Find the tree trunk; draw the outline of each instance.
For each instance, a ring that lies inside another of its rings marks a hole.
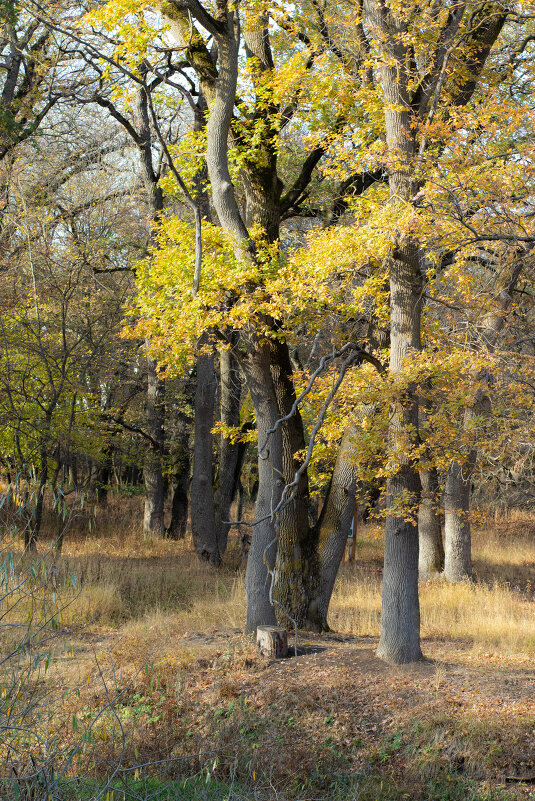
[[[25,551],[35,553],[37,550],[37,543],[39,536],[42,522],[44,498],[45,489],[48,478],[48,454],[46,448],[42,448],[40,454],[41,467],[33,521],[30,520],[25,530]],[[48,433],[50,423],[49,421],[46,429]]]
[[[418,418],[418,401],[414,386],[408,386],[397,401],[392,404],[390,415],[389,442],[398,464],[397,472],[387,480],[387,514],[385,529],[385,546],[382,599],[381,633],[377,654],[386,661],[400,664],[422,659],[420,644],[420,614],[418,592],[418,525],[409,515],[416,513],[420,491],[420,478],[410,455],[411,448],[417,446]],[[422,284],[417,245],[407,242],[403,249],[403,259],[391,260],[390,268],[391,347],[390,372],[394,377],[403,371],[403,362],[410,352],[420,348],[420,328]],[[401,504],[401,512],[396,511]]]
[[[220,457],[217,487],[214,498],[218,548],[221,556],[226,552],[228,538],[230,514],[230,509],[237,487],[237,474],[240,450],[240,442],[234,442],[222,433],[221,440]],[[239,427],[240,419],[241,395],[241,383],[238,363],[231,350],[225,349],[220,352],[220,378],[221,422],[225,427]]]
[[[318,532],[309,526],[309,497],[307,472],[303,471],[293,492],[293,499],[282,507],[276,518],[278,541],[274,595],[277,602],[276,611],[281,623],[287,624],[288,620],[299,627],[315,627],[315,622],[308,619],[310,599],[318,594],[320,585],[320,568],[317,548]],[[289,415],[296,398],[288,347],[286,343],[275,340],[270,343],[270,370],[280,418]],[[295,455],[305,449],[304,429],[299,409],[280,426],[282,451],[282,475],[283,485],[291,485],[300,466],[301,456],[298,460]]]
[[[258,346],[256,351],[246,356],[242,363],[256,414],[259,452],[258,464],[258,488],[251,544],[248,556],[245,582],[246,592],[246,631],[252,633],[261,625],[277,625],[277,620],[270,596],[272,577],[267,570],[273,571],[277,550],[277,537],[271,510],[278,504],[284,484],[282,477],[282,437],[280,429],[268,437],[267,432],[279,418],[279,411],[271,377],[269,347],[268,343]],[[264,452],[260,452],[266,441],[267,445]]]
[[[386,661],[399,664],[422,659],[420,644],[420,614],[418,592],[418,525],[410,516],[415,514],[419,502],[420,478],[410,455],[411,449],[417,446],[418,417],[418,402],[414,387],[409,386],[392,406],[390,414],[389,441],[398,463],[397,472],[387,480],[387,517],[385,527],[385,548],[382,599],[381,633],[377,654]],[[390,264],[391,347],[390,372],[394,377],[403,370],[403,360],[412,351],[420,348],[420,326],[422,282],[416,245],[406,244],[403,261],[397,259]]]
[[[169,538],[175,540],[183,539],[186,533],[189,507],[189,499],[188,495],[190,474],[189,420],[185,414],[179,411],[172,450],[174,478],[170,523],[166,533]]]
[[[98,466],[95,486],[97,503],[101,506],[107,506],[109,484],[112,466],[112,457],[113,449],[111,444],[107,444],[102,455],[102,463]]]
[[[381,634],[377,654],[387,661],[397,663],[411,662],[421,658],[420,639],[420,617],[418,593],[418,530],[407,509],[417,507],[420,489],[420,480],[410,452],[418,443],[418,400],[415,386],[407,386],[392,404],[389,431],[389,447],[396,462],[396,472],[387,480],[387,509],[382,600]],[[414,161],[416,154],[415,127],[412,113],[409,74],[411,56],[406,36],[406,18],[403,12],[386,6],[379,0],[369,0],[370,22],[377,37],[382,58],[381,75],[389,166],[389,185],[391,202],[401,207],[411,202],[415,192]],[[389,370],[394,380],[403,373],[405,359],[413,352],[420,350],[421,312],[423,284],[418,243],[406,235],[396,247],[389,261],[391,350]]]
[[[419,473],[422,487],[418,517],[419,557],[419,579],[424,581],[434,577],[443,572],[444,568],[444,548],[442,536],[439,503],[439,489],[438,474],[436,468],[429,470],[424,470]]]
[[[449,581],[457,582],[472,576],[471,550],[471,529],[469,515],[470,510],[471,478],[475,464],[476,452],[472,451],[467,461],[462,466],[457,462],[452,463],[447,474],[444,498],[445,516],[445,559],[444,574]]]
[[[327,617],[329,605],[340,564],[343,558],[349,532],[355,509],[356,477],[355,461],[356,451],[355,438],[357,429],[353,426],[349,426],[344,433],[336,461],[329,489],[317,525],[319,531],[318,546],[321,581],[319,594],[311,599],[308,612],[308,619],[315,622],[317,630],[328,630]]]
[[[143,533],[145,537],[159,537],[164,535],[164,485],[162,473],[162,459],[164,447],[164,384],[158,377],[156,369],[156,362],[150,358],[147,359],[146,428],[151,440],[146,453],[143,470],[145,489],[145,499]]]
[[[165,534],[171,539],[176,540],[180,540],[185,538],[187,527],[189,503],[188,502],[188,495],[189,475],[184,473],[177,476],[172,498],[171,517],[170,523]]]
[[[197,360],[197,379],[195,397],[195,415],[193,473],[190,498],[192,535],[195,550],[199,557],[215,566],[219,565],[220,561],[217,539],[213,492],[213,453],[212,430],[214,422],[214,410],[216,390],[217,386],[213,354],[200,354]]]

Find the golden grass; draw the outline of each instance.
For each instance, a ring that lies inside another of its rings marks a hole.
[[[199,561],[192,550],[191,540],[144,542],[138,527],[140,507],[138,499],[127,499],[123,508],[118,501],[111,502],[108,511],[112,519],[122,522],[114,534],[103,516],[97,535],[77,534],[66,538],[62,556],[47,555],[47,563],[54,562],[65,588],[59,594],[62,605],[67,603],[60,620],[66,624],[95,624],[118,627],[124,640],[145,640],[149,649],[156,646],[158,639],[194,632],[243,628],[245,608],[244,577],[235,570],[239,562],[239,543],[232,540],[223,568],[215,571]],[[533,589],[535,585],[535,522],[531,516],[517,514],[498,519],[474,535],[473,549],[475,581],[452,585],[440,578],[420,585],[422,637],[462,639],[479,646],[532,653],[535,649],[535,617],[532,611]],[[382,540],[379,527],[375,524],[360,527],[356,562],[343,564],[333,593],[329,621],[332,628],[342,633],[377,636],[380,628]],[[68,580],[73,574],[77,579],[75,590]]]
[[[535,543],[533,519],[525,518],[510,526],[507,521],[498,521],[495,528],[475,533],[473,551],[475,580],[452,584],[440,578],[420,585],[422,636],[433,638],[458,638],[470,641],[477,645],[497,646],[507,651],[535,651],[535,618],[532,598],[535,585]],[[329,621],[332,627],[343,633],[354,633],[377,636],[380,630],[381,588],[380,574],[376,571],[372,573],[358,561],[354,564],[343,564],[332,597]],[[374,537],[371,542],[364,539],[364,547],[369,552],[378,542]]]

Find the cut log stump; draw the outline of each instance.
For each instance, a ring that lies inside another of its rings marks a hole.
[[[259,626],[257,629],[256,643],[262,655],[276,659],[288,656],[288,648],[287,633],[285,629],[274,626]]]

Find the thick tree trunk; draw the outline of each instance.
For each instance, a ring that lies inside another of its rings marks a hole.
[[[197,378],[195,398],[195,417],[193,471],[190,498],[192,535],[195,550],[199,557],[215,566],[221,563],[217,540],[213,492],[213,446],[212,431],[214,420],[214,410],[217,385],[213,354],[200,354],[197,360]]]
[[[271,511],[279,502],[284,485],[283,479],[282,436],[280,429],[268,437],[267,432],[279,419],[279,411],[272,383],[270,364],[269,344],[263,344],[245,357],[242,363],[256,414],[259,452],[258,465],[258,488],[251,545],[248,556],[245,582],[246,594],[246,631],[253,633],[259,625],[277,625],[277,620],[270,596],[273,575],[269,572],[274,569],[277,550],[277,538]],[[266,442],[266,449],[259,453]]]
[[[310,599],[318,595],[320,584],[320,568],[317,548],[318,532],[309,526],[309,498],[307,474],[305,470],[300,476],[297,487],[293,491],[294,498],[282,508],[277,516],[278,543],[274,595],[277,601],[277,614],[281,622],[286,625],[288,621],[301,627],[315,627],[315,622],[308,619]],[[288,348],[286,343],[275,340],[270,344],[270,369],[280,418],[290,413],[296,397]],[[304,428],[299,410],[280,425],[282,450],[282,477],[284,485],[291,485],[300,466],[296,454],[303,451],[305,447]]]
[[[400,664],[422,659],[420,644],[420,614],[418,592],[418,525],[410,516],[415,514],[419,503],[420,485],[419,475],[410,457],[410,448],[415,447],[418,428],[418,401],[413,387],[408,387],[391,409],[389,437],[390,445],[398,462],[398,471],[387,480],[387,510],[382,598],[381,634],[377,654],[387,661]],[[403,361],[412,351],[420,348],[420,325],[422,282],[416,245],[407,244],[404,249],[404,259],[392,261],[390,268],[391,345],[390,372],[394,376],[403,370]],[[401,504],[402,511],[396,512]]]
[[[472,576],[471,548],[471,529],[469,515],[470,511],[471,477],[475,465],[476,453],[472,451],[467,461],[461,466],[457,461],[451,464],[447,474],[444,497],[445,519],[445,559],[444,574],[449,581],[457,582]]]
[[[164,447],[164,384],[158,377],[155,361],[147,357],[146,431],[151,438],[151,442],[147,449],[144,464],[145,505],[144,510],[143,533],[145,537],[161,537],[164,533],[164,485],[162,473],[162,459]]]
[[[418,517],[419,557],[419,579],[424,581],[434,577],[443,572],[444,568],[444,548],[442,536],[439,502],[439,487],[438,474],[436,468],[419,472],[422,488]]]
[[[420,480],[411,455],[411,449],[417,445],[418,427],[418,400],[415,387],[409,385],[392,405],[389,430],[389,446],[396,461],[396,472],[387,480],[387,510],[382,601],[381,633],[377,654],[387,661],[397,663],[411,662],[421,658],[420,639],[420,617],[418,593],[418,528],[408,515],[407,504],[415,515],[419,498]],[[417,186],[414,173],[414,160],[416,155],[415,126],[412,111],[408,72],[412,58],[406,36],[406,16],[394,7],[387,7],[379,0],[367,0],[370,19],[382,56],[381,76],[389,166],[389,185],[391,202],[400,206],[411,202]],[[418,243],[407,235],[395,249],[389,261],[391,350],[389,370],[394,380],[403,372],[404,360],[412,353],[420,349],[421,315],[423,284]]]
[[[237,474],[240,451],[240,442],[234,442],[223,434],[221,440],[218,480],[214,499],[218,549],[221,556],[226,552],[228,538],[230,514],[230,509],[237,487]],[[220,378],[221,422],[226,427],[238,427],[240,422],[241,392],[241,383],[238,363],[232,351],[225,349],[220,352]]]

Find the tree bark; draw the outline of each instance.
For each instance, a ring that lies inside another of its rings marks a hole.
[[[162,473],[162,461],[164,446],[164,383],[159,379],[156,368],[156,362],[148,356],[147,361],[146,431],[151,438],[151,442],[146,451],[143,470],[145,490],[145,505],[144,510],[143,533],[145,537],[161,537],[164,533],[164,485]]]
[[[439,487],[438,474],[436,468],[428,470],[421,470],[420,475],[422,490],[418,515],[419,561],[419,579],[425,581],[442,573],[444,569],[444,546],[442,536],[439,503]]]
[[[349,532],[355,509],[357,476],[355,467],[356,447],[356,427],[350,425],[345,431],[338,453],[329,489],[317,525],[318,533],[318,551],[320,563],[320,586],[318,595],[310,599],[308,619],[314,622],[318,630],[329,630],[327,616],[333,589],[340,564],[343,558]]]
[[[190,456],[189,439],[189,420],[184,413],[179,412],[172,450],[174,469],[173,491],[172,498],[170,523],[166,533],[169,538],[175,540],[184,539],[186,532],[188,519],[189,505]]]
[[[259,483],[252,540],[246,575],[247,614],[246,627],[249,632],[261,624],[274,625],[275,617],[270,591],[274,578],[273,597],[281,622],[288,623],[288,618],[300,625],[307,623],[311,597],[318,598],[320,582],[320,568],[317,550],[318,532],[308,526],[308,480],[303,472],[294,499],[273,516],[285,485],[292,482],[299,464],[295,455],[305,444],[303,426],[299,412],[280,424],[267,440],[269,430],[290,411],[295,395],[287,344],[281,341],[276,321],[265,319],[260,326],[274,334],[261,344],[255,330],[241,331],[236,351],[248,384],[256,414],[259,450]],[[196,71],[209,105],[207,160],[213,203],[221,225],[233,239],[238,258],[256,261],[256,248],[247,227],[253,225],[262,231],[269,242],[277,242],[281,214],[280,193],[282,185],[277,174],[277,149],[276,145],[278,110],[274,104],[271,115],[262,101],[254,124],[265,125],[265,135],[251,147],[253,155],[243,163],[241,175],[246,197],[245,221],[237,204],[228,166],[228,144],[236,94],[240,32],[237,12],[222,4],[218,9],[217,20],[206,19],[197,5],[193,13],[199,15],[199,23],[215,37],[217,44],[217,68],[201,38],[192,33],[187,15],[173,4],[171,16]],[[260,71],[271,70],[273,66],[266,19],[260,14],[254,24],[249,24],[244,34],[247,53],[255,57]],[[271,574],[276,558],[276,571]]]
[[[471,548],[471,527],[469,518],[471,489],[471,477],[475,466],[476,452],[472,450],[466,462],[462,465],[457,462],[453,462],[448,469],[444,496],[445,518],[445,557],[444,574],[449,581],[457,582],[472,576]]]
[[[42,521],[45,489],[48,478],[48,452],[46,447],[42,447],[40,454],[40,467],[39,482],[33,519],[29,523],[25,530],[25,550],[34,554],[37,550],[37,542],[39,537]],[[46,430],[48,432],[51,420],[47,420]]]
[[[413,508],[417,505],[420,491],[420,479],[409,452],[417,443],[418,421],[418,400],[415,387],[409,386],[392,406],[390,414],[389,445],[397,461],[397,471],[387,480],[387,510],[382,598],[381,634],[377,654],[387,661],[397,663],[416,661],[422,657],[420,646],[420,615],[418,593],[418,528],[406,510],[397,511],[400,506]],[[406,24],[403,13],[398,16],[380,0],[370,0],[371,23],[377,36],[383,60],[381,74],[388,154],[390,160],[389,187],[392,202],[410,203],[416,188],[413,163],[416,152],[415,134],[410,111],[411,107],[407,68],[410,63],[410,54],[405,40]],[[407,238],[399,244],[389,261],[391,350],[389,370],[394,379],[403,372],[403,363],[407,356],[420,349],[421,311],[423,288],[418,242]]]
[[[221,439],[218,478],[214,499],[216,513],[217,544],[221,556],[225,553],[227,546],[229,529],[230,509],[237,487],[237,472],[239,463],[240,443],[234,442],[223,433]],[[220,391],[221,423],[228,427],[238,427],[240,422],[241,392],[241,382],[238,363],[232,351],[228,349],[223,349],[220,354]]]
[[[300,627],[315,627],[315,622],[308,619],[310,599],[318,594],[320,582],[320,568],[317,547],[317,531],[309,526],[309,495],[307,474],[305,470],[301,475],[292,500],[283,506],[277,516],[278,543],[274,592],[277,603],[277,614],[281,622],[287,624],[289,620]],[[280,419],[289,415],[296,398],[288,345],[274,340],[270,345],[270,370]],[[304,423],[298,410],[279,426],[282,449],[282,478],[285,486],[293,482],[300,465],[296,455],[305,449]]]
[[[269,344],[265,343],[244,358],[242,363],[256,414],[259,452],[258,465],[258,492],[256,500],[253,533],[247,563],[245,583],[246,593],[246,632],[255,632],[257,627],[263,625],[277,625],[277,620],[271,598],[271,587],[277,549],[277,537],[271,510],[279,503],[284,484],[283,478],[282,439],[280,428],[268,437],[267,431],[273,427],[280,416],[271,376]],[[261,454],[260,449],[267,442],[266,450]]]
[[[197,359],[197,379],[195,397],[195,404],[193,473],[190,497],[192,536],[195,550],[199,557],[214,566],[219,565],[220,561],[215,520],[213,489],[213,444],[212,431],[214,419],[214,410],[217,385],[214,362],[215,356],[211,354],[200,354]],[[206,343],[202,340],[200,346]]]

